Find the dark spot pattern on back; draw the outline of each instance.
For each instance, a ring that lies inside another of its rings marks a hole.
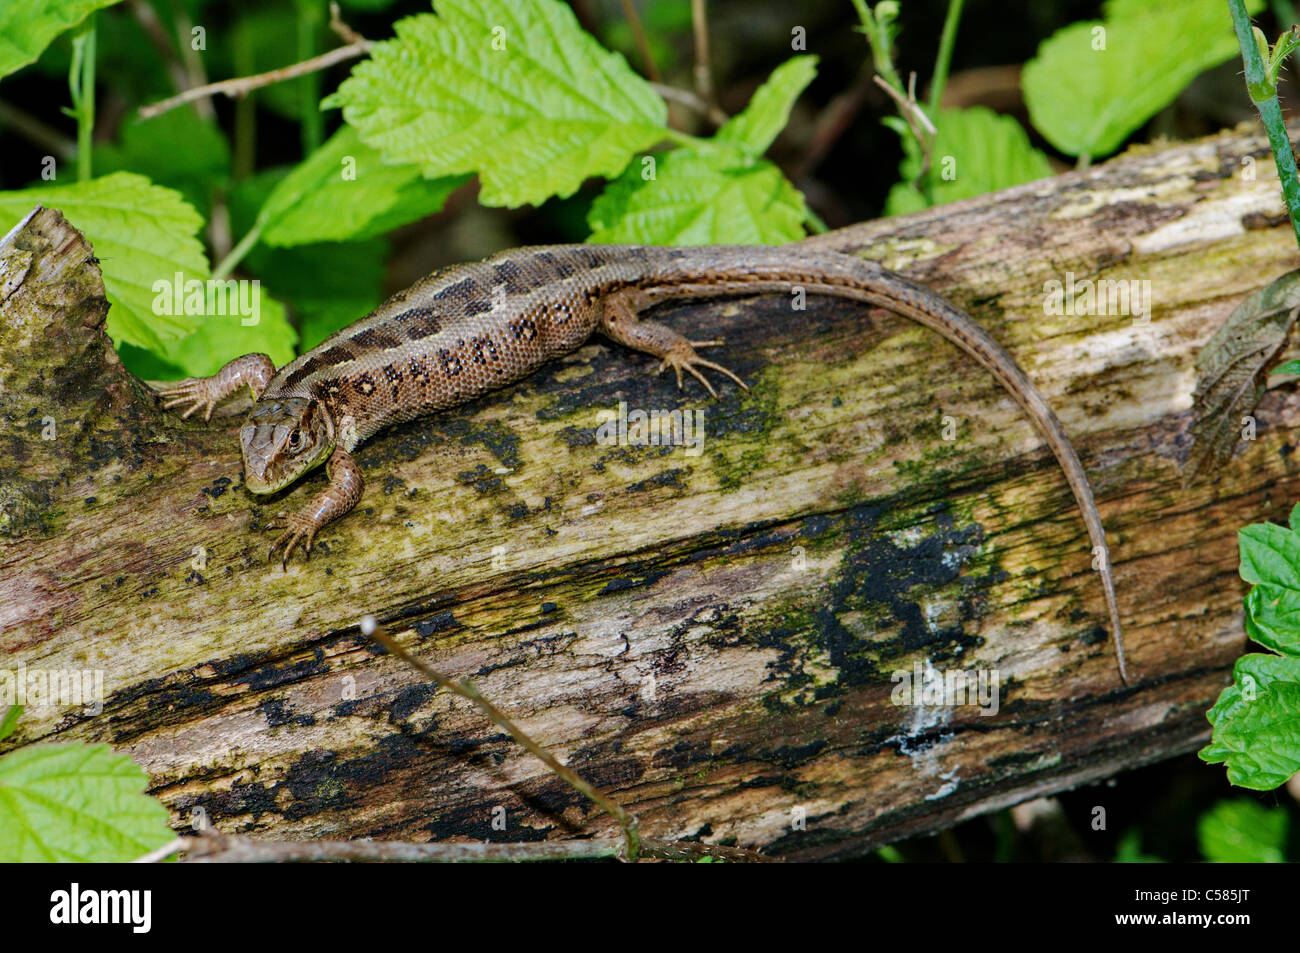
[[[460,281],[441,289],[432,296],[436,300],[441,301],[481,295],[481,291],[476,280],[472,277],[466,277]]]
[[[525,315],[511,322],[509,326],[516,340],[531,341],[536,338],[538,332],[536,323],[533,318]]]
[[[392,399],[395,404],[398,400],[400,395],[400,384],[404,378],[394,364],[389,364],[382,367],[382,372],[386,381],[390,384]]]
[[[512,261],[503,261],[494,265],[494,271],[497,278],[502,284],[507,292],[513,294],[524,294],[528,289],[524,276],[518,265]]]
[[[304,364],[292,372],[284,381],[282,387],[286,389],[292,388],[318,371],[349,362],[355,359],[355,354],[347,348],[340,345],[334,345],[322,353],[311,356]]]
[[[353,385],[360,394],[367,397],[371,396],[377,390],[377,385],[369,373],[362,373],[353,378]]]
[[[438,357],[442,365],[444,372],[450,377],[454,377],[460,374],[463,368],[460,357],[447,349],[443,348],[438,350]]]
[[[481,298],[465,301],[464,308],[466,315],[471,316],[490,311],[492,306],[489,300]]]
[[[487,364],[489,359],[495,361],[498,357],[497,348],[488,335],[482,335],[471,339],[470,346],[474,352],[474,360],[480,364]]]
[[[381,349],[399,347],[401,342],[384,331],[376,328],[367,328],[357,332],[350,337],[350,341],[367,348]]]
[[[427,365],[423,359],[412,358],[409,362],[408,369],[411,379],[423,387],[427,386],[430,381]]]

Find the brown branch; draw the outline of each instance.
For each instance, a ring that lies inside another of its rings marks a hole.
[[[363,634],[376,640],[391,653],[445,689],[449,690],[474,703],[495,723],[506,731],[521,745],[541,760],[559,777],[617,820],[624,832],[627,859],[633,861],[637,859],[640,843],[636,819],[621,807],[560,761],[516,725],[503,713],[480,694],[475,686],[467,680],[455,682],[410,655],[393,640],[373,616],[367,615],[361,620],[360,627]]]
[[[642,58],[647,77],[654,83],[661,83],[661,76],[653,58],[647,35],[635,7],[633,0],[622,0],[623,9]]]
[[[143,107],[139,111],[140,118],[147,119],[159,115],[185,103],[220,93],[233,98],[243,96],[254,89],[295,78],[325,69],[338,63],[368,53],[374,44],[370,41],[362,40],[303,61],[265,73],[225,80],[187,90],[177,95]]]
[[[710,110],[719,110],[711,75],[710,57],[708,35],[707,14],[704,0],[692,0],[692,16],[695,51],[694,78],[698,95],[709,106]]]

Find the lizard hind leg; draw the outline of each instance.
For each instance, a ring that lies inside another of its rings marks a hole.
[[[732,379],[743,389],[748,390],[747,385],[728,368],[699,356],[695,349],[721,345],[721,340],[692,341],[663,324],[639,319],[636,312],[650,300],[636,289],[612,293],[605,299],[600,328],[605,335],[617,342],[661,359],[655,374],[660,374],[666,367],[675,370],[679,390],[683,385],[683,369],[697,378],[716,399],[716,390],[698,368],[712,369]]]

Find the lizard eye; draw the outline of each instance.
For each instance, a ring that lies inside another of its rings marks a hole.
[[[302,431],[296,428],[290,435],[288,443],[289,449],[296,452],[301,449],[303,441]]]

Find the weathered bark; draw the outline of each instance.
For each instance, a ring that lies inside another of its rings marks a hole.
[[[1259,438],[1222,473],[1184,493],[1178,484],[1196,352],[1241,297],[1296,264],[1264,137],[1228,133],[900,219],[863,225],[816,239],[902,268],[960,302],[1016,355],[1058,411],[1092,477],[1109,535],[1135,684],[1119,685],[1085,529],[1055,462],[1008,396],[947,343],[893,315],[817,299],[795,320],[781,295],[665,308],[666,320],[696,337],[726,337],[721,356],[754,386],[710,400],[691,384],[683,395],[643,357],[595,342],[517,386],[440,417],[394,429],[358,452],[369,487],[357,512],[327,529],[310,563],[268,568],[263,523],[320,488],[319,475],[268,503],[242,490],[234,420],[179,422],[120,367],[98,328],[106,307],[85,247],[48,211],[9,240],[30,258],[26,277],[1,304],[0,649],[6,666],[104,669],[108,699],[102,715],[31,707],[3,747],[71,738],[107,741],[133,755],[181,826],[199,807],[223,830],[264,836],[530,839],[613,832],[612,825],[459,700],[440,695],[358,635],[358,617],[372,612],[436,669],[470,677],[491,700],[638,815],[648,836],[738,843],[801,859],[840,856],[1198,747],[1208,735],[1204,716],[1243,646],[1234,534],[1245,523],[1284,516],[1300,489],[1284,424],[1295,396],[1274,391],[1259,409]],[[704,452],[597,445],[597,411],[687,406],[705,412]],[[918,665],[999,671],[1001,709],[894,707],[891,673]],[[1044,282],[1074,278],[1151,280],[1154,316],[1044,314]],[[492,829],[496,805],[506,808],[507,830]],[[43,417],[54,417],[56,439],[42,440]]]

